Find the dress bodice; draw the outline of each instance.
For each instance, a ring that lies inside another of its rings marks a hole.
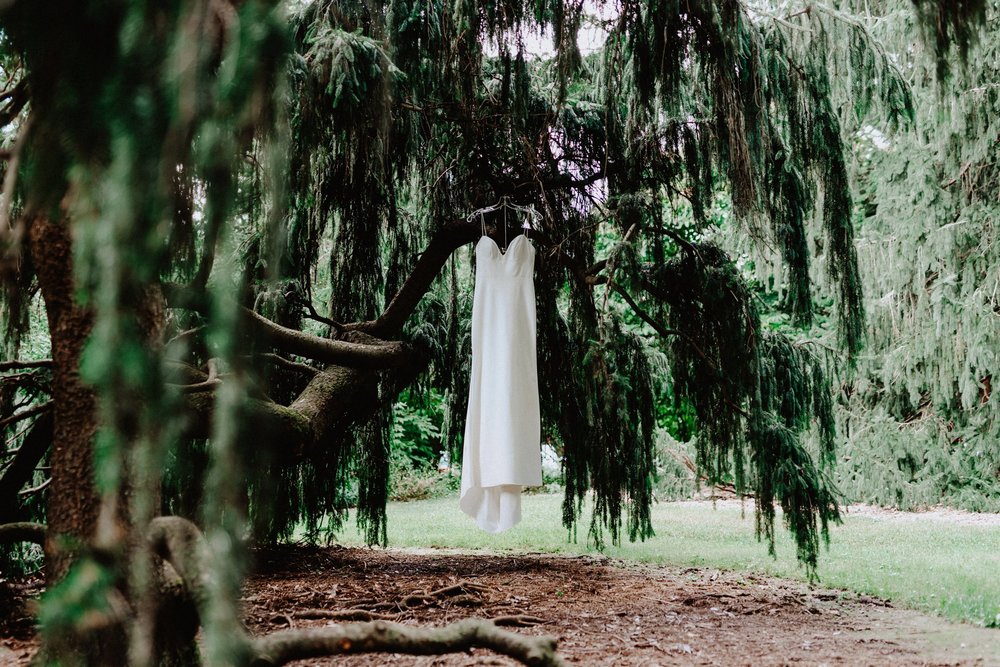
[[[508,244],[506,252],[502,252],[496,242],[490,237],[486,235],[482,236],[476,246],[477,272],[485,270],[497,274],[512,277],[524,277],[533,278],[535,248],[522,233],[517,236]]]

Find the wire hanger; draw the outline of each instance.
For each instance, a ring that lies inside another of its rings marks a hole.
[[[479,215],[482,229],[482,234],[486,235],[484,214],[500,210],[504,210],[504,250],[506,250],[507,244],[507,211],[512,210],[523,213],[527,216],[522,225],[526,238],[528,235],[528,230],[532,229],[541,219],[541,214],[531,205],[524,206],[511,203],[509,196],[504,194],[496,204],[477,209],[470,213],[465,220],[470,223],[475,216]]]

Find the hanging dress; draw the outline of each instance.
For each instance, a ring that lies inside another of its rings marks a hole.
[[[533,281],[535,248],[523,234],[515,237],[504,253],[485,231],[476,246],[476,272],[472,316],[472,358],[469,396],[464,440],[460,507],[485,531],[497,533],[510,528],[521,520],[521,487],[541,485],[540,420],[537,374],[535,297]]]

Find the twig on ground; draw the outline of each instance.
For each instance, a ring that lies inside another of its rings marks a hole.
[[[427,593],[419,591],[413,593],[407,596],[400,601],[400,605],[405,608],[426,604],[434,603],[448,597],[454,597],[458,596],[471,597],[475,594],[480,594],[489,590],[486,586],[465,581],[456,584],[447,586]]]
[[[361,609],[334,610],[314,609],[308,609],[291,613],[291,618],[303,620],[318,619],[324,619],[344,621],[363,621],[386,620],[398,620],[399,614],[384,614]]]
[[[520,614],[515,615],[505,615],[492,618],[492,622],[498,626],[517,627],[530,627],[546,623],[544,619],[535,616]]]

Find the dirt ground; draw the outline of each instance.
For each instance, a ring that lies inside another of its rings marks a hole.
[[[605,558],[552,556],[536,554],[496,555],[438,550],[386,550],[289,548],[259,553],[256,572],[247,582],[244,600],[248,629],[258,634],[290,627],[321,626],[335,621],[305,618],[306,610],[360,610],[386,615],[406,624],[437,625],[469,616],[488,618],[514,617],[537,626],[510,628],[518,632],[555,635],[567,662],[583,665],[1000,665],[1000,631],[977,628],[891,607],[883,601],[845,592],[760,576],[703,569],[634,565]],[[0,665],[25,664],[36,644],[25,603],[40,592],[37,579],[0,583]],[[295,665],[516,665],[485,650],[447,656],[366,655],[299,662]],[[437,596],[416,597],[443,589]]]

